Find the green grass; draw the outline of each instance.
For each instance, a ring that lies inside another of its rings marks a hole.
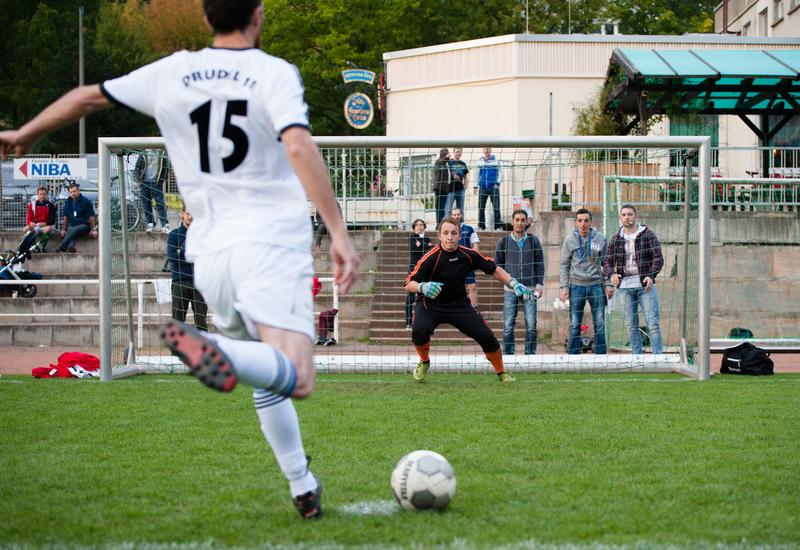
[[[0,378],[0,546],[185,547],[327,546],[332,547],[531,547],[541,543],[563,547],[703,547],[800,546],[800,375],[780,375],[768,378],[720,377],[701,383],[670,375],[520,375],[516,384],[500,384],[490,375],[431,375],[424,385],[399,375],[321,375],[313,398],[297,404],[312,468],[324,480],[326,518],[320,522],[302,522],[291,507],[287,487],[258,428],[247,387],[226,396],[209,391],[188,376],[140,377],[108,384],[77,380],[41,380],[8,376]],[[459,490],[445,513],[403,513],[393,505],[388,480],[396,459],[419,447],[435,450],[447,456],[456,471]],[[357,514],[351,508],[373,502],[376,513]]]

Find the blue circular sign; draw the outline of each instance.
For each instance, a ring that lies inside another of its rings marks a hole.
[[[345,100],[344,105],[344,115],[349,125],[357,129],[365,129],[371,124],[374,115],[374,111],[372,103],[369,97],[365,93],[358,92],[349,95]]]

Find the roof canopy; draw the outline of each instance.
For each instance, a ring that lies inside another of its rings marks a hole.
[[[697,113],[701,114],[736,115],[757,135],[762,145],[767,147],[772,137],[794,117],[800,114],[800,51],[784,50],[691,50],[614,49],[605,81],[608,92],[607,109],[616,113],[636,115],[626,128],[626,134],[639,124],[643,134],[647,119],[653,114]],[[774,126],[767,115],[776,115],[782,117]],[[759,125],[755,124],[748,115],[761,115]],[[768,163],[765,157],[764,170],[766,175]]]
[[[648,115],[682,111],[695,113],[744,115],[751,114],[778,115],[794,115],[800,113],[800,51],[776,50],[672,50],[614,49],[606,78],[609,87],[608,108],[619,112],[640,115],[642,106]]]

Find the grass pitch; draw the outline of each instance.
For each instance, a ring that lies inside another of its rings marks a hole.
[[[323,521],[302,522],[291,505],[288,489],[259,430],[247,387],[228,395],[216,394],[186,376],[142,377],[107,384],[78,380],[45,380],[8,376],[0,378],[0,546],[202,548],[231,547],[494,547],[715,547],[800,547],[800,375],[778,375],[766,378],[720,377],[701,383],[670,375],[520,375],[515,384],[499,384],[493,375],[432,375],[421,385],[402,375],[321,375],[313,398],[297,404],[312,468],[325,482]],[[455,470],[459,487],[450,508],[444,513],[401,513],[390,494],[389,477],[395,462],[408,451],[428,448],[446,455]]]

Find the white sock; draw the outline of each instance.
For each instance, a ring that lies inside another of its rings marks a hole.
[[[272,449],[281,470],[289,482],[291,495],[295,497],[314,490],[317,486],[316,480],[308,469],[308,461],[303,447],[298,415],[291,399],[267,391],[261,388],[255,388],[253,395],[254,401],[262,432]]]
[[[228,357],[239,381],[253,386],[265,388],[280,395],[291,395],[296,384],[296,369],[286,355],[272,346],[263,342],[232,339],[218,334],[208,334],[208,337],[217,343],[222,350]]]

